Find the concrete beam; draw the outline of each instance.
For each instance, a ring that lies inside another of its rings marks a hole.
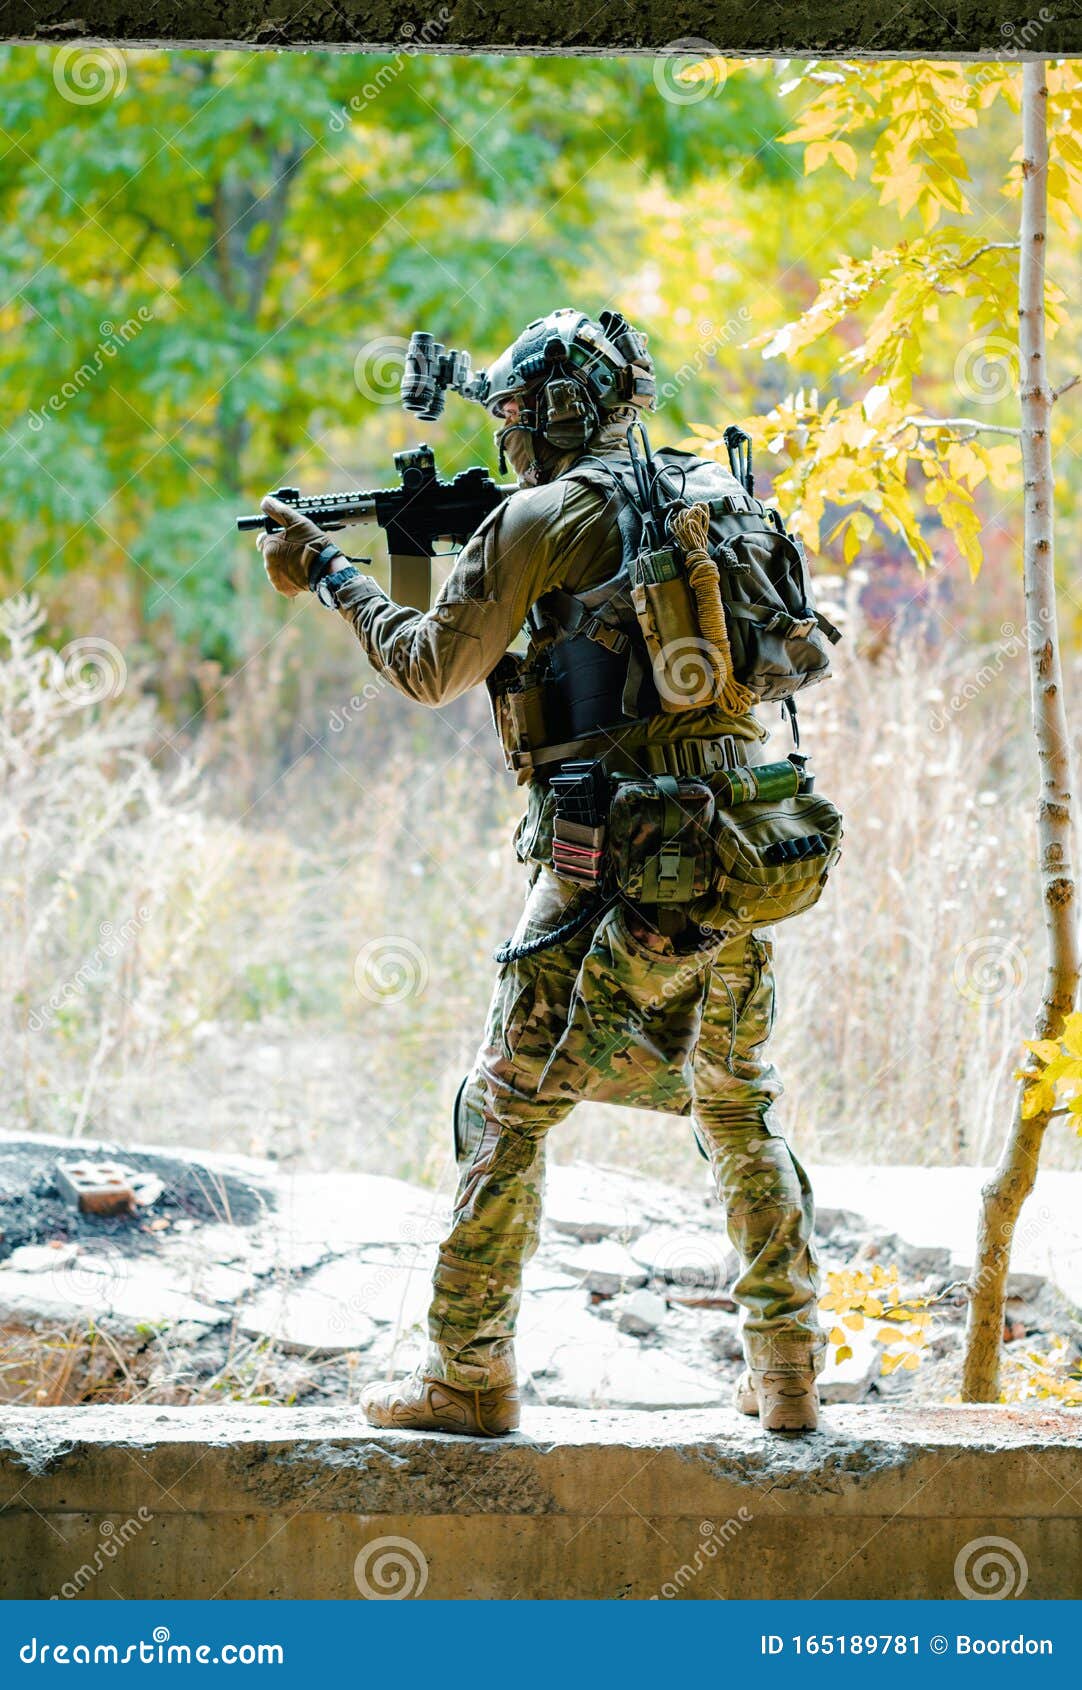
[[[593,52],[650,53],[691,39],[699,49],[734,56],[832,55],[978,57],[1082,53],[1082,3],[1078,0],[1053,0],[1027,11],[1014,0],[912,0],[905,6],[884,8],[874,0],[761,0],[754,6],[734,7],[712,0],[617,0],[599,7],[594,0],[566,0],[558,7],[539,0],[340,0],[330,7],[321,0],[304,0],[298,5],[261,0],[90,0],[73,9],[65,0],[0,0],[0,36],[53,43],[75,40],[128,44],[385,49],[411,42],[435,51]]]
[[[499,1443],[372,1431],[353,1410],[100,1408],[7,1411],[0,1435],[0,1597],[347,1598],[387,1594],[402,1586],[424,1598],[887,1598],[956,1598],[991,1576],[1036,1599],[1082,1596],[1082,1418],[1069,1412],[981,1407],[927,1411],[855,1407],[830,1410],[824,1430],[810,1439],[769,1439],[731,1410],[674,1414],[527,1411],[523,1434]]]

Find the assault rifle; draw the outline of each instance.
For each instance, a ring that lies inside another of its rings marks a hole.
[[[274,496],[310,518],[321,530],[330,531],[373,520],[385,531],[390,564],[390,593],[396,602],[427,611],[431,596],[431,565],[437,539],[447,541],[456,549],[465,544],[483,520],[513,488],[494,482],[483,467],[475,466],[446,481],[438,477],[433,450],[424,444],[393,455],[401,484],[393,488],[304,497],[294,488],[279,488]],[[238,531],[278,532],[280,525],[264,513],[236,518]]]

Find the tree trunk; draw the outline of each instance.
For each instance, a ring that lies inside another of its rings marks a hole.
[[[1045,261],[1047,222],[1047,91],[1043,61],[1023,65],[1023,145],[1019,290],[1022,464],[1024,481],[1023,566],[1033,728],[1040,771],[1037,844],[1048,967],[1034,1035],[1038,1038],[1057,1038],[1074,1002],[1081,970],[1071,855],[1071,758],[1060,665],[1054,573],[1054,494],[1050,434],[1052,394],[1045,362]],[[1049,1114],[1022,1119],[1020,1087],[1012,1122],[997,1169],[983,1190],[966,1343],[962,1394],[965,1401],[988,1402],[997,1400],[1006,1285],[1012,1239],[1022,1206],[1032,1189]]]

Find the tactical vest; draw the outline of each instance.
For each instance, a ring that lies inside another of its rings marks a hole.
[[[740,747],[727,735],[712,740],[674,737],[642,743],[654,718],[719,702],[707,659],[717,668],[714,648],[700,625],[689,589],[663,553],[644,554],[642,514],[637,506],[630,458],[581,459],[560,478],[585,483],[612,501],[622,552],[619,570],[609,579],[573,593],[561,586],[544,593],[527,614],[529,646],[525,659],[508,653],[489,678],[488,690],[507,765],[525,781],[570,758],[601,757],[609,766],[655,773],[704,776],[741,760]],[[653,457],[684,504],[710,511],[703,545],[720,582],[725,624],[712,629],[736,675],[724,699],[730,718],[769,698],[790,702],[793,693],[829,672],[825,641],[837,640],[837,631],[815,610],[803,547],[787,534],[777,511],[758,500],[721,463],[666,449]],[[708,692],[694,692],[702,680]]]

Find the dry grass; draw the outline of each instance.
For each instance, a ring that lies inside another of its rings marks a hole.
[[[498,765],[479,696],[432,716],[370,683],[347,643],[333,646],[316,685],[287,636],[221,692],[209,676],[198,734],[168,732],[131,674],[118,696],[91,703],[64,679],[25,601],[8,601],[0,675],[0,987],[0,1098],[6,1128],[233,1149],[432,1178],[447,1164],[449,1103],[479,1034],[493,968],[488,955],[513,921],[522,881],[507,844],[520,798]],[[781,1007],[774,1048],[787,1083],[786,1120],[805,1154],[832,1159],[960,1161],[987,1159],[1002,1133],[1019,1042],[1031,1020],[1039,956],[1023,655],[1009,637],[984,652],[959,644],[937,654],[920,642],[872,660],[853,649],[801,713],[822,786],[847,812],[846,856],[820,908],[778,935]],[[553,1150],[623,1162],[680,1180],[699,1167],[681,1123],[584,1105]],[[1048,1141],[1049,1162],[1077,1166],[1079,1143],[1062,1129]]]

